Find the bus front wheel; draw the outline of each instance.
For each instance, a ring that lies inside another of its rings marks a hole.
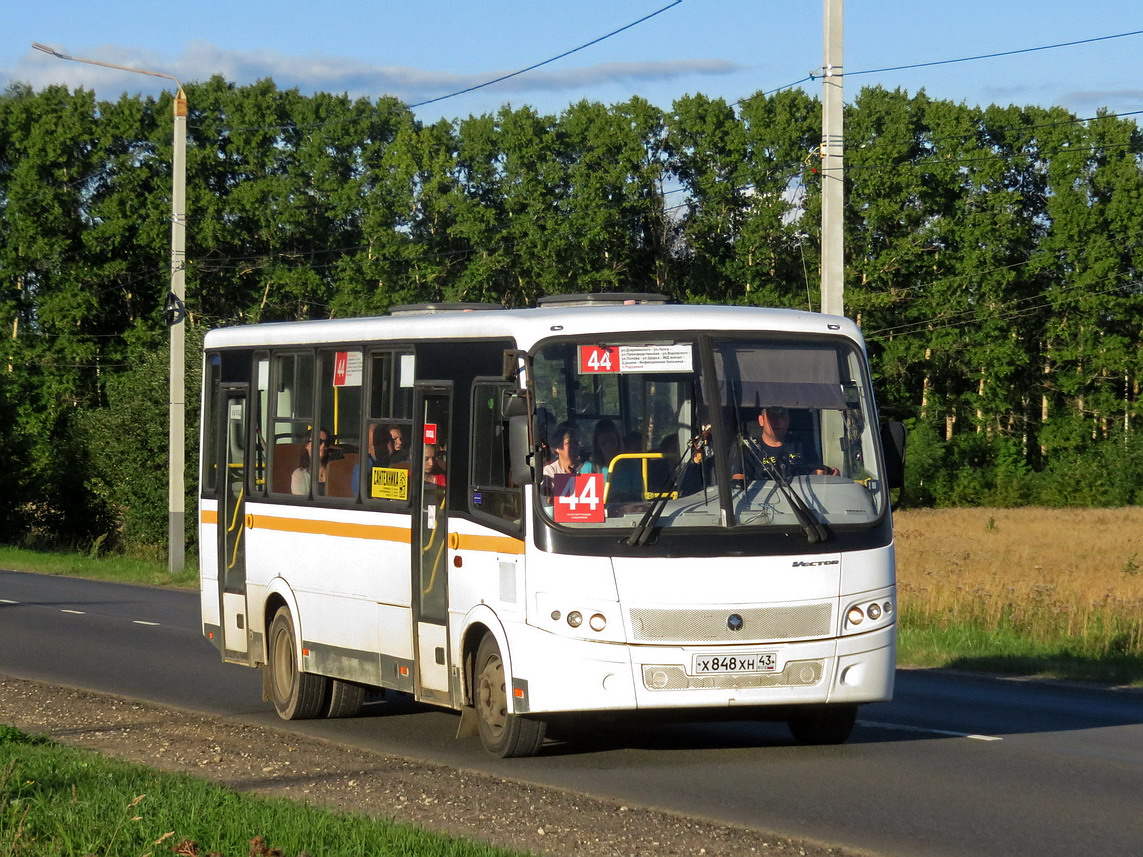
[[[857,708],[855,705],[835,705],[811,710],[788,717],[787,724],[794,738],[800,744],[809,745],[843,744],[850,736],[855,725]]]
[[[530,719],[508,712],[507,679],[504,662],[495,639],[489,634],[484,637],[478,649],[475,666],[475,705],[479,735],[486,752],[501,758],[531,756],[538,752],[543,742],[546,724],[541,720]]]
[[[298,662],[295,625],[287,607],[281,607],[275,615],[270,626],[268,653],[269,686],[271,699],[279,716],[286,720],[311,719],[323,715],[325,711],[329,681],[326,677],[300,671]]]

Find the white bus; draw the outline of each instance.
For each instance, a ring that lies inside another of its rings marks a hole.
[[[850,736],[858,704],[889,700],[893,687],[896,623],[894,552],[888,490],[899,483],[904,449],[898,423],[880,430],[860,331],[847,319],[798,311],[672,304],[651,294],[550,297],[525,310],[456,303],[395,308],[385,317],[253,325],[210,331],[205,340],[199,523],[203,631],[226,661],[263,669],[265,695],[284,719],[352,716],[376,691],[393,691],[461,712],[459,734],[479,736],[488,752],[503,757],[538,753],[548,720],[596,712],[783,720],[799,743],[838,743]]]

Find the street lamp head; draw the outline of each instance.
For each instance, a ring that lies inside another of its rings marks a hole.
[[[71,58],[64,55],[58,51],[48,46],[41,43],[34,43],[30,46],[37,50],[51,55],[61,59],[69,59]]]
[[[60,59],[122,71],[147,75],[172,81],[178,86],[178,93],[177,98],[186,100],[183,90],[183,86],[180,80],[172,75],[90,59],[73,57],[41,43],[33,42],[31,46],[35,49]]]

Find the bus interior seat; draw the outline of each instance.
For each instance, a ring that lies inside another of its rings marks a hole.
[[[341,458],[329,461],[327,467],[326,496],[339,497],[352,497],[352,474],[358,465],[359,454],[355,452],[348,452]]]
[[[628,503],[642,500],[642,460],[633,458],[621,458],[610,463],[606,497],[606,503]]]
[[[673,467],[668,459],[660,457],[651,457],[652,454],[639,458],[623,458],[615,459],[610,463],[606,503],[617,503],[640,502],[645,499],[644,492],[657,493],[668,483]],[[645,486],[643,478],[643,469],[646,463],[647,481]]]
[[[300,457],[305,445],[298,443],[280,442],[275,444],[273,449],[271,490],[275,493],[290,494],[292,475],[300,463]]]

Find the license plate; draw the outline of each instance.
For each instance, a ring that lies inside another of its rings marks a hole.
[[[768,672],[777,670],[778,657],[776,652],[747,652],[735,654],[697,654],[693,656],[692,671],[693,675]]]

